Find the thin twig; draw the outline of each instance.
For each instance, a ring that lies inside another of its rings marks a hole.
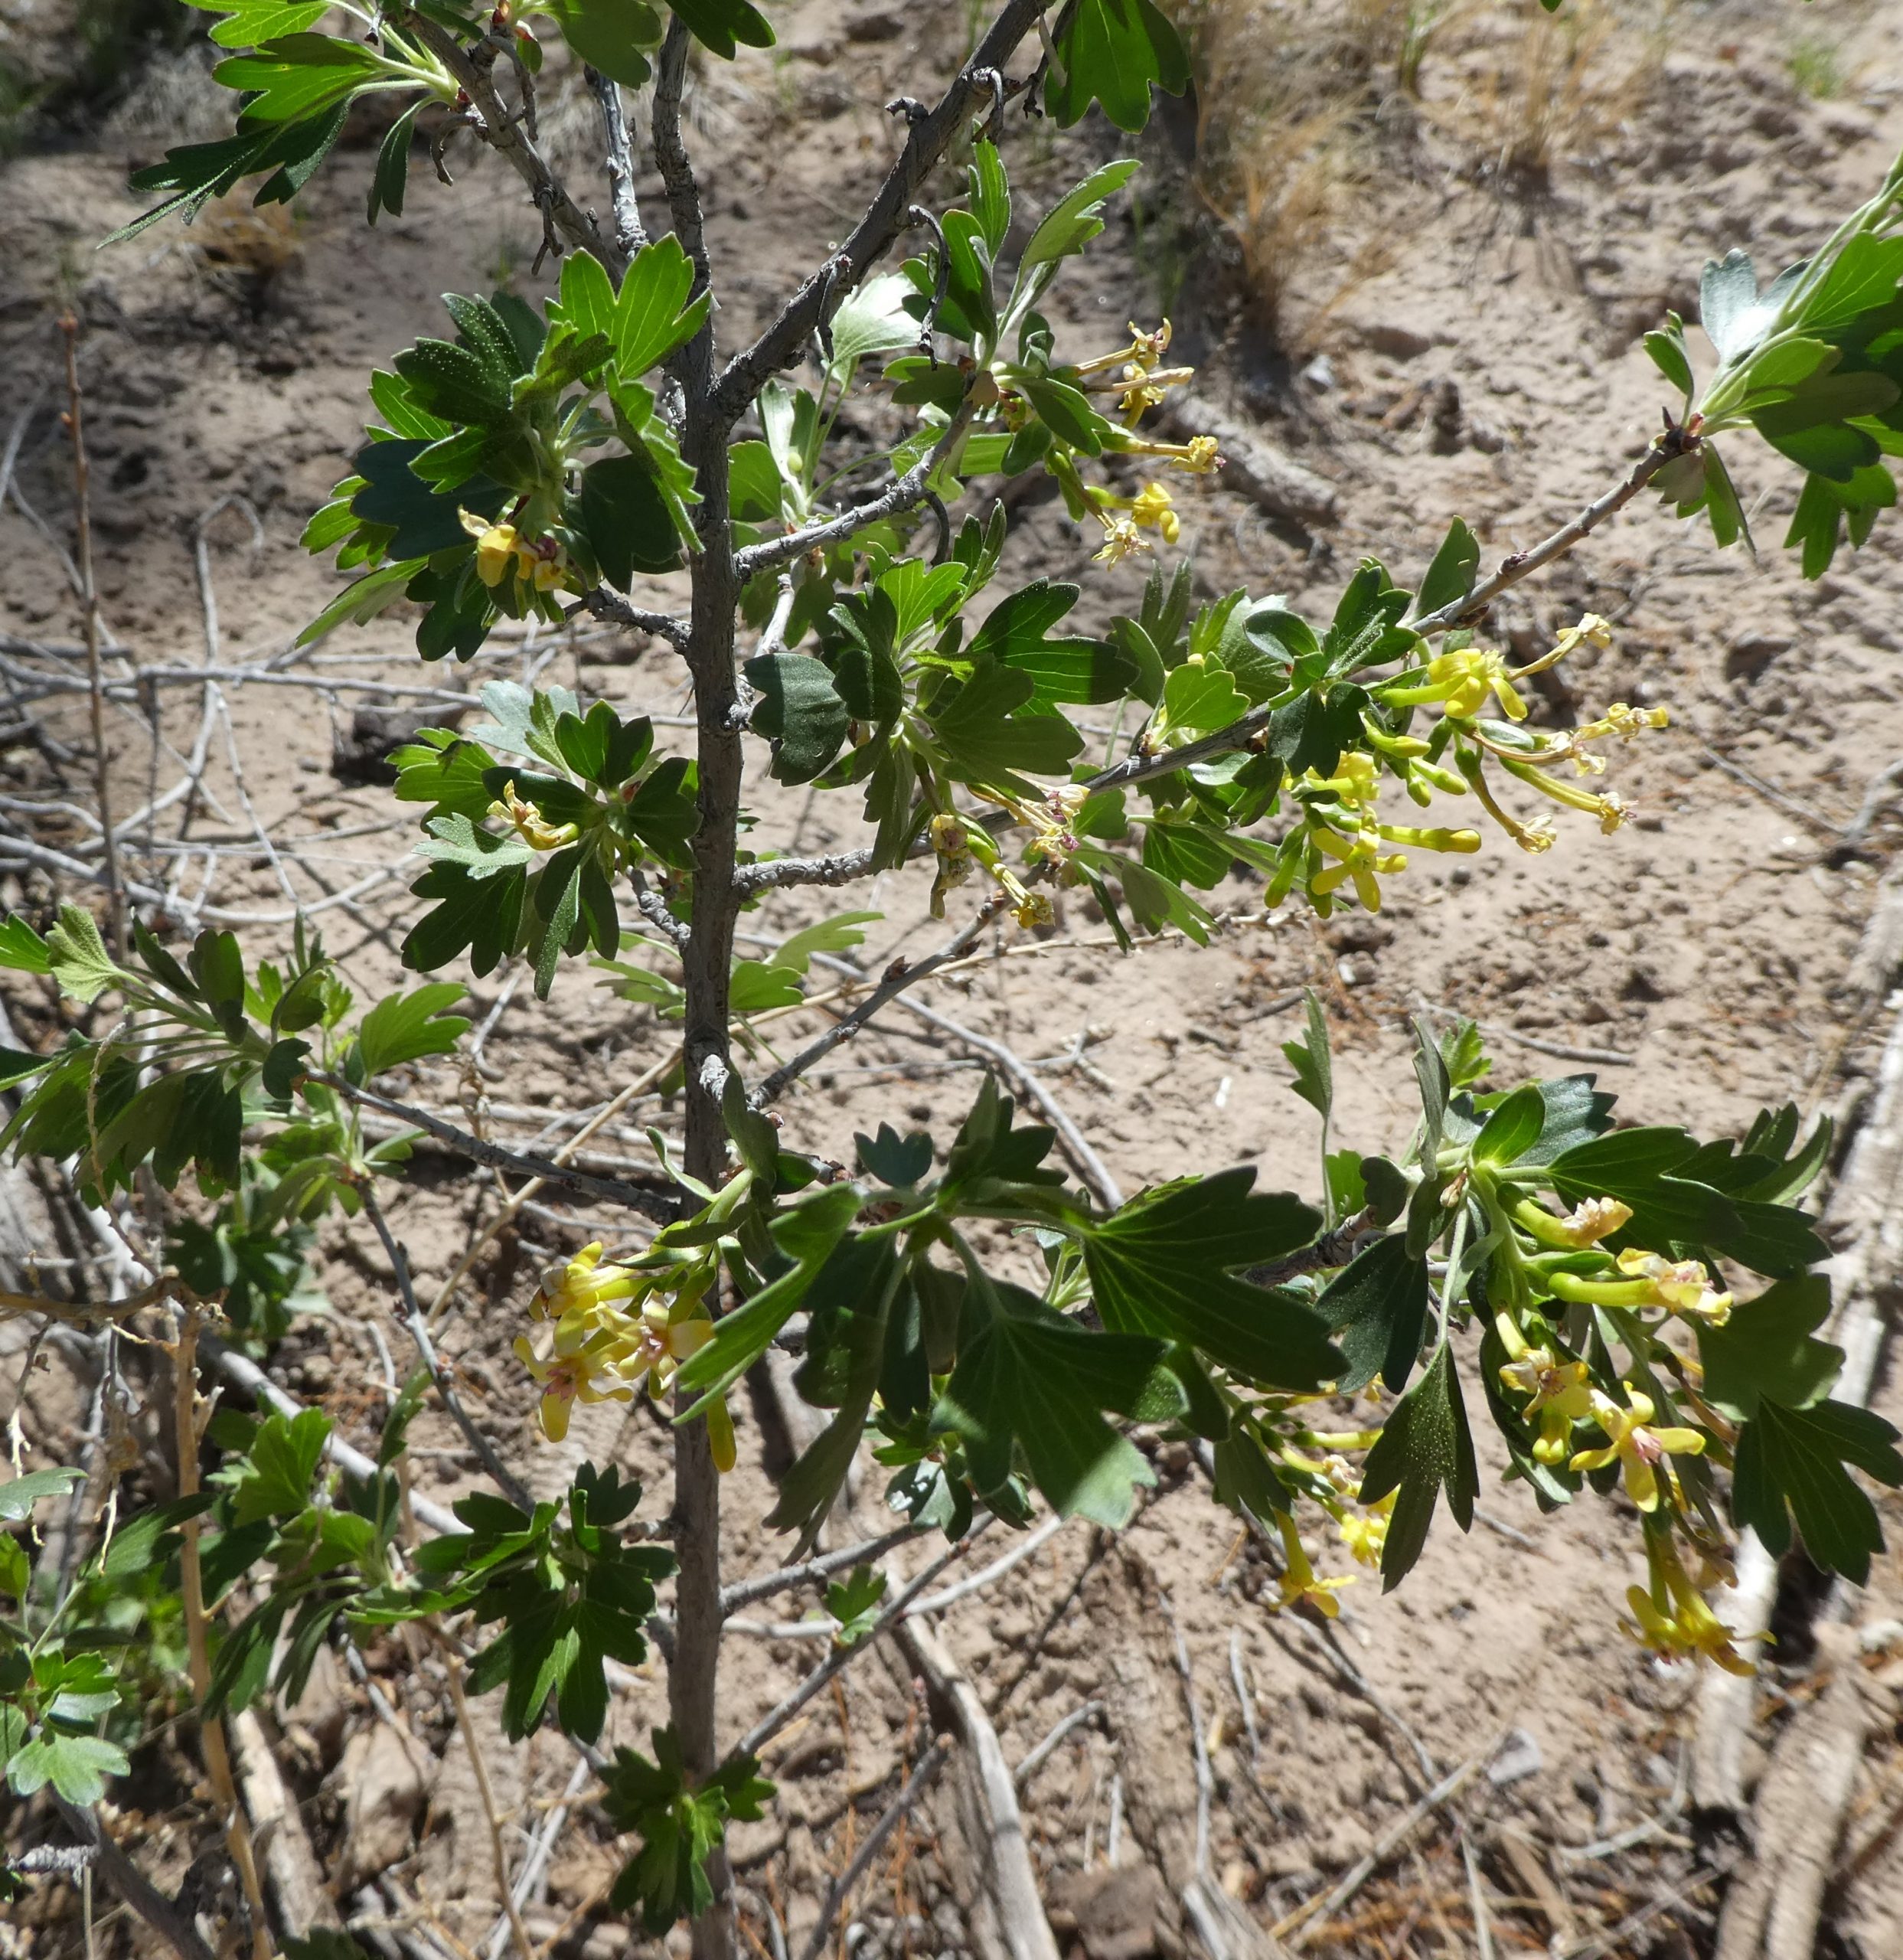
[[[1010,903],[1008,895],[1001,892],[991,897],[943,948],[915,962],[895,964],[866,999],[806,1047],[765,1078],[749,1100],[756,1109],[772,1103],[793,1082],[865,1026],[885,1005],[932,972],[959,958]]]
[[[834,1922],[854,1888],[864,1876],[893,1831],[916,1805],[950,1755],[951,1739],[942,1736],[927,1749],[898,1793],[881,1815],[846,1868],[829,1888],[818,1918],[799,1960],[817,1960],[827,1943]]]
[[[101,1873],[129,1908],[180,1956],[180,1960],[215,1960],[198,1931],[193,1916],[182,1903],[158,1890],[105,1831],[95,1812],[74,1805],[54,1789],[48,1793],[64,1821],[93,1854]]]
[[[405,1249],[393,1236],[370,1182],[358,1187],[363,1205],[390,1263],[401,1300],[407,1330],[442,1403],[498,1488],[518,1510],[531,1513],[535,1506],[529,1490],[501,1460],[492,1442],[472,1420],[436,1352],[415,1289]]]
[[[606,587],[594,587],[583,595],[580,608],[597,618],[628,628],[645,631],[668,642],[677,649],[684,648],[689,635],[685,624],[670,616],[637,607]]]
[[[540,152],[524,123],[511,114],[497,92],[488,65],[473,57],[455,37],[425,15],[410,11],[404,16],[406,28],[441,60],[470,99],[472,126],[481,140],[507,158],[528,188],[535,205],[564,237],[600,260],[617,280],[625,269],[625,260],[615,243],[603,237],[593,219],[576,206]]]
[[[128,952],[124,894],[121,887],[109,795],[110,763],[105,741],[100,652],[100,619],[93,558],[89,462],[84,442],[83,396],[77,368],[78,320],[70,311],[60,318],[68,403],[66,420],[73,454],[78,573],[87,663],[96,799],[103,840],[105,880],[108,897],[110,936],[116,957],[122,962]]]
[[[207,1336],[201,1341],[210,1364],[234,1384],[281,1414],[294,1418],[307,1406],[273,1381],[256,1363]],[[373,1482],[380,1473],[376,1463],[340,1438],[333,1428],[325,1439],[325,1454],[347,1475],[364,1482]],[[406,1499],[415,1520],[438,1534],[462,1534],[468,1529],[450,1510],[413,1492]]]
[[[205,1711],[211,1671],[199,1547],[201,1520],[191,1516],[181,1523],[181,1591],[193,1694],[200,1710],[200,1730],[206,1766],[224,1821],[224,1835],[249,1908],[254,1960],[272,1960],[272,1940],[250,1826],[233,1779],[222,1717]],[[182,1501],[197,1492],[200,1432],[197,1414],[196,1356],[202,1312],[195,1299],[183,1303],[171,1357],[174,1372],[177,1491]]]
[[[756,1756],[762,1747],[854,1659],[904,1619],[911,1605],[948,1566],[964,1555],[991,1521],[988,1514],[977,1521],[970,1533],[929,1563],[896,1598],[860,1641],[831,1655],[741,1739],[733,1753],[736,1756]]]
[[[876,1560],[919,1534],[924,1527],[910,1524],[882,1536],[830,1553],[800,1564],[779,1569],[737,1582],[723,1589],[720,1602],[723,1615],[781,1592],[827,1578],[837,1573]]]
[[[1281,1919],[1271,1930],[1277,1939],[1295,1933],[1292,1944],[1301,1948],[1310,1936],[1307,1923],[1317,1916],[1329,1919],[1356,1893],[1386,1860],[1394,1854],[1427,1818],[1451,1801],[1500,1748],[1498,1740],[1487,1749],[1477,1753],[1442,1778],[1378,1838],[1369,1852],[1327,1894],[1318,1894]]]
[[[625,259],[629,260],[648,243],[635,191],[632,148],[619,83],[590,66],[584,66],[585,82],[596,100],[602,124],[616,243]]]
[[[735,556],[735,571],[742,580],[845,541],[870,525],[911,508],[924,500],[932,479],[966,433],[976,406],[969,386],[948,424],[930,450],[881,494],[834,518],[740,550]]]
[[[1027,1753],[1014,1772],[1014,1780],[1021,1790],[1065,1740],[1078,1729],[1102,1716],[1105,1705],[1100,1701],[1088,1700],[1058,1721],[1045,1737]]]
[[[966,109],[976,96],[991,93],[990,77],[1001,73],[1027,31],[1055,0],[1008,0],[935,108],[908,117],[905,144],[863,217],[838,251],[809,276],[773,321],[722,373],[713,390],[713,409],[723,426],[737,422],[772,374],[792,364],[829,314],[847,299],[904,227],[916,195],[934,165],[961,130]]]
[[[576,1765],[562,1796],[549,1810],[532,1839],[529,1853],[516,1880],[511,1895],[517,1913],[529,1903],[536,1890],[573,1805],[596,1772],[585,1756]],[[485,1960],[498,1960],[511,1935],[511,1916],[506,1913],[499,1917],[483,1949]]]
[[[876,849],[868,848],[809,858],[785,858],[767,860],[737,867],[735,874],[736,889],[749,896],[769,890],[808,885],[837,886],[866,877],[878,868]]]
[[[1022,1092],[1034,1102],[1056,1131],[1060,1144],[1082,1178],[1108,1211],[1118,1210],[1124,1201],[1118,1181],[1082,1130],[1062,1109],[1030,1066],[1003,1042],[973,1031],[915,1000],[904,998],[898,1003],[903,1008],[990,1059],[1016,1082]],[[814,959],[836,966],[844,963],[816,954]]]
[[[649,1187],[575,1171],[550,1158],[508,1150],[476,1137],[425,1110],[361,1089],[333,1074],[321,1073],[309,1077],[355,1104],[394,1116],[448,1144],[473,1162],[570,1187],[589,1196],[623,1206],[663,1222],[671,1221],[679,1212],[681,1188],[661,1179]]]
[[[981,1592],[1036,1553],[1058,1534],[1070,1521],[1066,1515],[1054,1514],[1035,1530],[1020,1540],[997,1560],[964,1579],[918,1600],[910,1610],[912,1616],[935,1615]]]
[[[462,1661],[446,1642],[443,1649],[449,1694],[466,1746],[478,1797],[488,1824],[495,1876],[520,1960],[537,1960],[536,1949],[529,1936],[510,1883],[500,1819],[494,1798],[482,1746],[476,1733],[462,1685]]]

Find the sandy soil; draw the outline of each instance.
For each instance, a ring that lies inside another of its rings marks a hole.
[[[1477,1017],[1503,1074],[1562,1072],[1529,1043],[1605,1050],[1602,1083],[1638,1119],[1740,1131],[1766,1103],[1853,1106],[1885,1023],[1845,977],[1895,829],[1880,818],[1860,854],[1834,849],[1867,784],[1903,750],[1895,526],[1811,588],[1768,552],[1720,557],[1706,536],[1637,506],[1503,609],[1500,624],[1522,649],[1591,609],[1614,619],[1614,646],[1573,656],[1542,711],[1597,710],[1611,700],[1665,705],[1671,730],[1620,754],[1617,788],[1640,807],[1611,838],[1582,822],[1539,859],[1418,858],[1379,918],[1264,915],[1258,882],[1217,894],[1232,923],[1207,949],[1157,945],[1121,959],[1075,903],[1049,942],[1001,942],[999,956],[920,994],[1032,1061],[1128,1188],[1195,1166],[1258,1161],[1268,1184],[1313,1184],[1317,1125],[1285,1087],[1288,1007],[1305,984],[1327,1000],[1337,1046],[1338,1139],[1379,1148],[1410,1124],[1402,1020],[1423,1004]],[[1198,387],[1337,487],[1340,521],[1312,531],[1271,518],[1219,480],[1181,498],[1199,590],[1280,592],[1322,612],[1363,553],[1418,577],[1455,512],[1493,554],[1523,547],[1612,481],[1654,426],[1663,401],[1637,338],[1672,305],[1688,312],[1706,254],[1741,245],[1762,267],[1793,257],[1869,191],[1903,140],[1894,10],[1818,10],[1819,31],[1843,38],[1845,90],[1833,100],[1793,81],[1781,14],[1713,8],[1672,17],[1661,41],[1621,28],[1598,70],[1622,98],[1562,128],[1543,181],[1487,168],[1489,78],[1507,71],[1506,30],[1477,18],[1437,42],[1424,109],[1389,104],[1362,220],[1387,240],[1384,269],[1344,287],[1342,256],[1299,268],[1292,315],[1301,345],[1274,346],[1184,180],[1185,118],[1141,147],[1150,162],[1143,233],[1124,221],[1057,292],[1066,325],[1115,343],[1167,298]],[[1517,1950],[1616,1928],[1694,1873],[1683,1821],[1617,1855],[1579,1856],[1667,1808],[1679,1775],[1692,1679],[1655,1668],[1612,1630],[1637,1544],[1603,1506],[1540,1521],[1519,1488],[1490,1479],[1483,1520],[1463,1541],[1444,1521],[1409,1584],[1390,1599],[1364,1581],[1346,1596],[1338,1657],[1258,1597],[1269,1578],[1180,1447],[1158,1451],[1154,1501],[1114,1541],[1076,1525],[945,1617],[1015,1762],[1077,1704],[1102,1712],[1053,1756],[1023,1793],[1057,1924],[1096,1960],[1183,1947],[1196,1808],[1189,1718],[1162,1607],[1181,1621],[1216,1776],[1213,1864],[1262,1924],[1270,1925],[1367,1848],[1438,1769],[1523,1730],[1526,1772],[1465,1801],[1496,1896],[1497,1936]],[[56,304],[83,324],[104,610],[122,658],[184,670],[208,658],[196,537],[216,612],[214,665],[263,668],[333,589],[296,546],[308,512],[343,472],[367,368],[442,323],[433,296],[501,280],[533,297],[547,289],[512,178],[465,152],[452,191],[413,173],[402,219],[361,225],[374,131],[306,193],[292,224],[242,211],[94,256],[92,241],[137,208],[118,187],[204,102],[188,70],[174,70],[91,139],[8,167],[0,329],[20,488],[57,537],[71,504],[54,410]],[[420,671],[396,616],[225,691],[241,782],[220,728],[206,780],[218,809],[158,823],[151,864],[263,950],[294,897],[364,993],[397,981],[394,946],[410,915],[407,835],[385,792],[332,775],[333,744],[348,736],[359,681],[459,690],[501,675],[558,679],[625,710],[678,714],[681,684],[661,650],[605,630],[498,647],[472,669]],[[850,224],[893,137],[879,105],[959,47],[963,9],[802,0],[777,9],[782,46],[707,68],[693,97],[729,345]],[[428,1767],[375,1841],[360,1815],[397,1772],[364,1767],[376,1726],[358,1687],[287,1717],[305,1816],[321,1857],[354,1860],[353,1886],[382,1868],[467,1942],[494,1917],[485,1826],[436,1687],[394,1644],[370,1655]],[[663,1052],[667,1031],[580,974],[558,982],[553,1013],[504,975],[474,988],[481,1065],[422,1068],[417,1099],[525,1143]],[[912,1701],[876,1664],[855,1671],[769,1765],[782,1798],[736,1852],[744,1884],[782,1912],[796,1942],[891,1783]],[[510,1341],[538,1260],[589,1235],[586,1210],[554,1200],[526,1214],[461,1289],[443,1344],[513,1461],[553,1490],[584,1449],[638,1468],[664,1508],[664,1436],[644,1413],[591,1412],[565,1453],[535,1441]],[[968,1057],[897,1015],[788,1105],[786,1132],[804,1147],[849,1155],[851,1132],[904,1115],[943,1138],[974,1083]],[[326,1232],[320,1275],[335,1308],[279,1351],[273,1370],[362,1441],[381,1416],[367,1317],[384,1314],[387,1270],[367,1233]],[[1455,1837],[1438,1826],[1333,1922],[1314,1951],[1463,1951],[1467,1888]],[[857,1916],[881,1950],[961,1954],[961,1880],[928,1820],[882,1861]],[[24,641],[66,650],[77,613],[47,538],[0,508],[0,652]],[[495,1190],[441,1158],[389,1209],[431,1293],[454,1266]],[[1029,498],[1014,512],[1013,568],[1074,577],[1092,619],[1133,602],[1143,570],[1089,564],[1060,504]],[[920,879],[795,895],[749,922],[769,938],[847,903],[884,914],[866,952],[874,966],[935,943]],[[4,755],[8,827],[70,851],[83,826],[45,805],[87,801],[86,766],[20,734]],[[156,750],[128,708],[111,735],[122,812],[176,777],[204,697],[197,682],[165,688]],[[1833,1897],[1831,1952],[1903,1952],[1903,1853],[1882,1851]],[[562,1836],[546,1901],[530,1916],[565,1955],[588,1942],[613,1864],[597,1832]],[[1013,133],[1020,211],[1040,210],[1111,152],[1103,134]],[[728,1651],[723,1720],[736,1733],[788,1685],[810,1645],[736,1637]],[[742,1408],[741,1467],[729,1485],[736,1572],[777,1564],[760,1429]],[[1611,1940],[1617,1952],[1708,1952],[1712,1894]],[[850,837],[848,812],[769,795],[762,835],[818,848]],[[558,1792],[566,1746],[547,1737],[496,1771],[506,1806]],[[1786,473],[1750,456],[1743,485],[1761,536],[1774,544],[1793,496]],[[178,1787],[134,1805],[155,1864],[181,1860]],[[1489,1832],[1510,1821],[1562,1892],[1545,1907]],[[0,1934],[8,1953],[66,1952],[73,1934],[56,1913]],[[551,89],[557,149],[585,168],[588,125],[573,92]],[[474,1480],[445,1425],[422,1468],[440,1497]],[[658,1683],[618,1699],[612,1734],[641,1741],[664,1700]],[[1852,1607],[1877,1622],[1903,1608],[1893,1556]],[[8,1011],[28,1039],[54,1028],[33,988],[10,986]],[[78,745],[77,694],[38,704],[54,740]],[[605,1146],[639,1158],[641,1124],[674,1120],[658,1099]],[[42,903],[41,874],[0,871],[0,899]],[[1894,1730],[1869,1759],[1872,1805],[1899,1760]],[[28,1400],[56,1455],[57,1409]]]

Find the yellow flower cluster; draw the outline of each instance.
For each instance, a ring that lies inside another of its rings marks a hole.
[[[1134,498],[1121,498],[1103,492],[1092,492],[1098,520],[1106,534],[1104,545],[1095,555],[1098,561],[1115,564],[1151,547],[1144,531],[1157,531],[1165,544],[1173,545],[1180,534],[1180,520],[1167,487],[1152,481]]]
[[[463,508],[458,513],[463,530],[476,541],[476,570],[482,584],[493,590],[511,580],[519,580],[535,593],[579,590],[579,583],[560,546],[553,539],[528,540],[511,524],[491,520]]]
[[[1381,776],[1371,756],[1352,751],[1342,757],[1334,775],[1325,778],[1311,769],[1294,787],[1302,806],[1310,864],[1304,885],[1312,898],[1329,901],[1344,886],[1351,886],[1361,905],[1371,913],[1379,911],[1382,898],[1378,879],[1405,870],[1408,859],[1398,845],[1463,855],[1478,851],[1482,840],[1474,830],[1396,825],[1381,821],[1378,811]],[[1272,880],[1270,902],[1278,902],[1281,892]]]
[[[552,1345],[542,1354],[527,1336],[517,1338],[513,1349],[541,1390],[540,1426],[550,1441],[560,1442],[566,1434],[573,1404],[630,1400],[644,1383],[656,1398],[664,1393],[683,1363],[713,1338],[712,1321],[700,1302],[715,1270],[703,1257],[658,1268],[602,1262],[603,1244],[598,1241],[546,1272],[529,1308],[531,1320],[553,1325]],[[735,1432],[723,1399],[716,1399],[706,1412],[715,1460],[723,1472],[736,1461]]]
[[[1621,1624],[1630,1635],[1664,1659],[1708,1659],[1729,1674],[1748,1677],[1756,1674],[1755,1664],[1738,1651],[1732,1631],[1712,1612],[1697,1581],[1685,1570],[1670,1532],[1647,1532],[1650,1586],[1630,1587],[1626,1595],[1634,1620]]]
[[[1192,379],[1195,370],[1187,367],[1166,368],[1162,364],[1173,335],[1170,322],[1166,318],[1155,332],[1147,332],[1129,322],[1130,345],[1080,364],[1075,372],[1089,390],[1116,393],[1126,427],[1134,428],[1147,410],[1163,402],[1170,388]]]

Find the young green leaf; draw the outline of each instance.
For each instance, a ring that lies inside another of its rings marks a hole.
[[[364,1017],[357,1034],[357,1053],[364,1081],[410,1061],[432,1055],[449,1054],[471,1024],[467,1018],[443,1011],[462,998],[467,990],[458,983],[436,982],[402,994],[387,996]]]
[[[1056,39],[1057,60],[1046,90],[1046,104],[1060,128],[1069,128],[1079,121],[1093,100],[1101,103],[1106,117],[1119,129],[1134,133],[1148,122],[1153,86],[1173,94],[1182,94],[1190,78],[1188,57],[1177,31],[1152,0],[1076,0],[1061,18]]]

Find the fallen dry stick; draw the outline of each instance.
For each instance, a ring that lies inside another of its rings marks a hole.
[[[1839,1635],[1837,1674],[1822,1697],[1794,1717],[1777,1744],[1760,1788],[1751,1821],[1755,1855],[1739,1870],[1727,1890],[1720,1919],[1714,1960],[1810,1960],[1816,1950],[1818,1919],[1872,1722],[1852,1645]]]
[[[1845,1351],[1844,1369],[1833,1393],[1836,1400],[1859,1406],[1867,1400],[1888,1327],[1882,1303],[1903,1271],[1903,1013],[1894,1018],[1883,1050],[1872,1099],[1825,1214],[1843,1249],[1826,1265],[1836,1306],[1823,1334]],[[1702,1684],[1692,1766],[1692,1795],[1696,1810],[1744,1815],[1744,1760],[1755,1707],[1754,1681],[1713,1670]],[[1903,961],[1903,880],[1892,876],[1881,887],[1852,973],[1867,995],[1882,999]],[[1724,1601],[1724,1612],[1741,1642],[1767,1630],[1777,1591],[1777,1566],[1754,1533],[1746,1532],[1738,1547],[1736,1588]]]
[[[1284,1917],[1271,1930],[1278,1939],[1294,1934],[1291,1944],[1299,1950],[1314,1936],[1313,1930],[1300,1931],[1314,1917],[1331,1918],[1363,1886],[1381,1864],[1401,1849],[1423,1822],[1451,1800],[1501,1746],[1504,1735],[1442,1778],[1378,1839],[1373,1847],[1327,1894],[1319,1895]]]

